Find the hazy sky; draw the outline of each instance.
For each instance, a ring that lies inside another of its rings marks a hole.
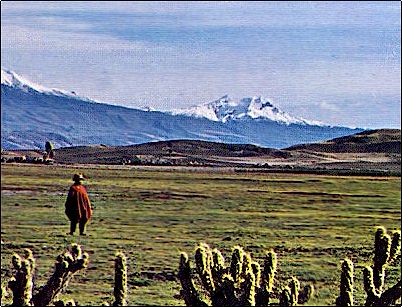
[[[1,67],[14,71],[42,85],[64,89],[105,102],[135,107],[148,106],[164,110],[208,102],[227,94],[234,98],[261,95],[272,99],[274,103],[290,114],[328,123],[371,128],[388,127],[401,128],[401,36],[400,2],[138,2],[23,2],[1,1]]]

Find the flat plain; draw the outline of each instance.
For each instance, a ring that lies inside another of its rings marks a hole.
[[[179,297],[180,285],[176,278],[180,251],[186,251],[193,260],[195,245],[201,241],[219,249],[228,257],[233,246],[240,245],[262,264],[264,252],[272,248],[278,255],[278,283],[294,275],[304,284],[310,282],[315,285],[316,295],[308,305],[333,305],[339,292],[340,261],[349,256],[355,263],[356,277],[356,303],[362,305],[364,297],[362,274],[363,265],[371,264],[375,227],[381,225],[392,231],[401,227],[401,177],[334,176],[291,174],[235,173],[233,169],[193,168],[176,169],[123,166],[70,166],[15,164],[1,164],[1,269],[2,283],[10,277],[12,252],[22,253],[24,248],[31,248],[37,260],[36,285],[44,284],[52,272],[55,259],[71,242],[80,243],[90,256],[90,263],[87,269],[79,272],[73,278],[64,296],[74,298],[82,305],[97,305],[112,298],[114,276],[113,261],[116,251],[123,251],[129,259],[129,305],[185,305]],[[64,203],[74,172],[82,172],[91,178],[85,183],[96,209],[87,230],[89,237],[67,236],[68,221],[64,213]],[[388,268],[386,282],[390,285],[401,276],[400,258]]]

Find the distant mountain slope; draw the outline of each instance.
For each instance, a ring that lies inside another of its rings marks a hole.
[[[341,137],[319,143],[297,145],[287,148],[287,150],[296,151],[305,150],[317,152],[342,153],[396,153],[401,154],[401,130],[397,129],[380,129],[378,130],[370,130],[361,132],[353,135]]]
[[[213,121],[209,119],[184,115],[176,115],[155,111],[146,111],[99,103],[79,96],[72,92],[46,88],[35,84],[9,71],[2,71],[1,98],[1,146],[5,149],[17,149],[42,148],[47,140],[52,141],[56,147],[96,144],[117,145],[129,145],[156,141],[180,139],[256,145],[274,148],[281,148],[302,143],[314,142],[352,134],[363,130],[343,127],[332,127],[320,125],[311,125],[306,122],[294,122],[290,121],[286,123],[264,117],[242,116],[240,120]],[[273,108],[264,103],[265,107]]]

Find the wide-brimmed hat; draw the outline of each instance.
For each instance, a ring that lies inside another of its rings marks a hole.
[[[80,174],[74,174],[73,179],[73,181],[77,182],[79,181],[83,181],[85,180],[85,176],[84,178],[83,174],[79,173]]]

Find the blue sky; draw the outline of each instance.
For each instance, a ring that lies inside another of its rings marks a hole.
[[[388,127],[401,128],[401,81],[400,22],[401,4],[397,2],[172,2],[24,2],[1,1],[1,67],[14,71],[42,85],[70,90],[101,101],[133,107],[149,106],[164,110],[208,102],[227,94],[234,98],[261,95],[272,99],[274,103],[290,114],[334,124],[373,128]]]

